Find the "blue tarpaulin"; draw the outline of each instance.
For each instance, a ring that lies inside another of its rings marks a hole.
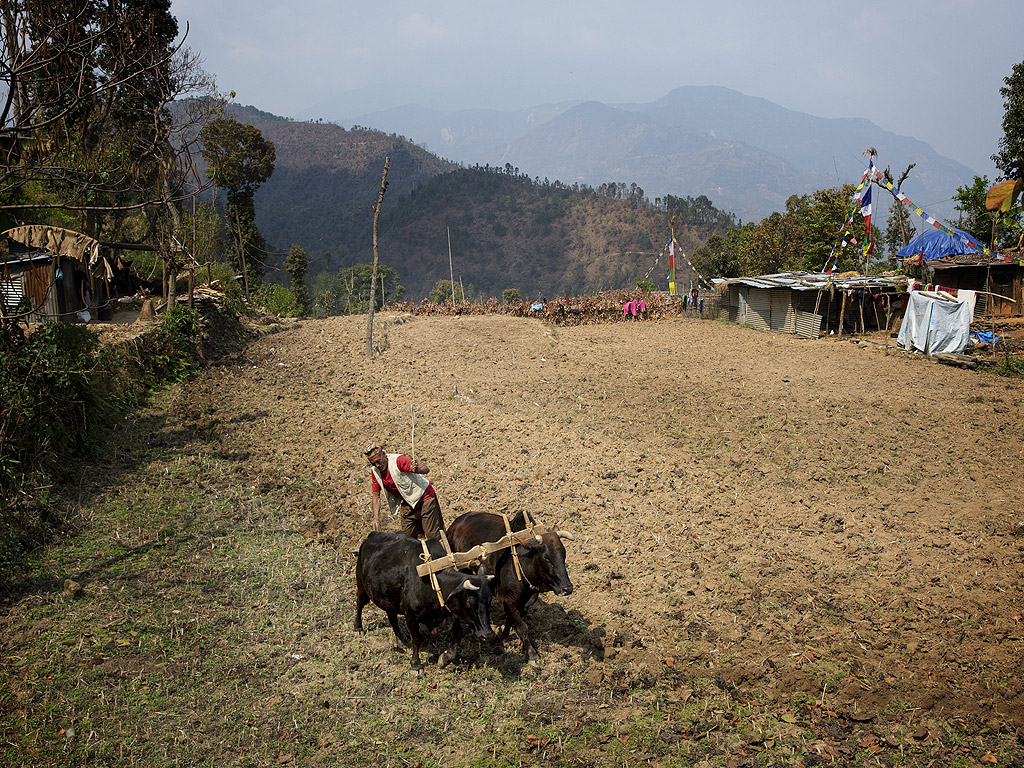
[[[921,255],[925,261],[953,255],[980,253],[984,252],[983,246],[974,238],[965,232],[954,229],[958,236],[953,236],[940,229],[931,228],[913,238],[909,243],[896,254],[896,258],[901,259]],[[960,236],[966,238],[968,242],[964,242]]]

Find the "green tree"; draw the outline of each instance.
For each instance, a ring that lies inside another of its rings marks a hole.
[[[1016,247],[1020,236],[1024,217],[1021,206],[1015,206],[1005,213],[987,210],[986,199],[990,184],[986,176],[975,176],[972,185],[958,188],[954,196],[955,206],[960,215],[954,225],[972,235],[984,245],[998,249]]]
[[[454,291],[455,303],[461,303],[466,300],[463,294],[463,290],[460,283],[442,279],[437,281],[429,293],[430,300],[436,303],[447,303],[452,301],[453,291],[454,284]]]
[[[190,163],[190,132],[169,106],[199,95],[202,107],[180,112],[191,117],[207,116],[221,104],[211,78],[200,69],[198,57],[177,42],[178,26],[167,0],[108,0],[100,3],[83,0],[11,0],[0,7],[0,90],[6,97],[0,116],[0,206],[44,223],[59,223],[105,239],[120,239],[116,232],[131,211],[164,209],[187,196],[184,167]]]
[[[710,236],[705,244],[694,251],[691,261],[700,273],[707,278],[717,277],[726,278],[739,277],[739,257],[735,242],[730,242],[730,238],[715,234]],[[733,229],[729,234],[742,232],[740,229]],[[736,241],[738,237],[734,236],[731,240]]]
[[[225,249],[226,226],[223,219],[209,203],[199,203],[194,213],[188,213],[183,217],[182,228],[182,240],[187,249],[192,255],[198,265],[208,267],[222,259]]]
[[[802,242],[799,228],[796,218],[793,214],[781,214],[776,212],[752,227],[745,237],[739,253],[739,268],[742,275],[771,274],[791,270],[800,260]]]
[[[890,208],[883,237],[883,242],[889,258],[895,258],[896,254],[909,242],[909,237],[913,235],[914,229],[904,205],[897,201]]]
[[[998,144],[1000,150],[991,158],[995,165],[1006,179],[1024,179],[1024,60],[1014,66],[1010,75],[1004,79],[1005,85],[999,90],[1004,100],[1003,135]]]
[[[208,166],[208,176],[217,186],[226,189],[227,204],[224,215],[234,232],[234,248],[230,249],[234,266],[241,271],[247,283],[259,284],[263,274],[263,255],[266,249],[266,243],[255,224],[254,195],[258,188],[273,174],[276,155],[274,144],[264,138],[256,127],[228,118],[221,117],[211,121],[202,128],[199,134],[202,145],[202,155]]]
[[[502,293],[502,301],[507,304],[522,303],[522,299],[519,291],[515,288],[505,288]]]
[[[810,195],[792,196],[787,202],[787,212],[794,216],[800,239],[800,253],[796,260],[788,264],[786,268],[811,272],[821,272],[838,239],[839,230],[846,220],[853,205],[853,198],[856,190],[853,185],[847,184],[839,187],[818,190]],[[864,220],[857,212],[851,232],[863,247]],[[848,249],[849,254],[843,254],[852,260],[863,254],[863,248]],[[866,271],[866,264],[861,264],[862,271]]]
[[[973,236],[983,244],[988,245],[993,235],[993,223],[996,217],[996,213],[987,210],[985,204],[987,192],[990,185],[987,176],[975,176],[971,185],[958,187],[953,199],[955,203],[955,209],[959,212],[959,216],[954,225]]]
[[[372,264],[358,264],[351,267],[341,268],[334,275],[322,271],[313,278],[314,312],[319,315],[348,314],[360,314],[368,312],[372,269]],[[375,294],[376,309],[381,309],[385,303],[401,301],[405,295],[405,288],[399,281],[399,273],[385,264],[378,264],[377,287]]]
[[[297,244],[292,244],[286,260],[286,268],[291,278],[291,288],[300,314],[305,315],[310,313],[310,301],[308,289],[305,280],[308,267],[308,257],[305,251]]]

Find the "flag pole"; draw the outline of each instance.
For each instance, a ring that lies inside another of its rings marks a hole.
[[[675,280],[674,235],[674,223],[675,217],[670,217],[670,232],[669,255],[669,296],[676,296]]]

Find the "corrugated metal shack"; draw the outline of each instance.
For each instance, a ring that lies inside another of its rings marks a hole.
[[[902,317],[906,302],[907,280],[902,276],[879,276],[848,274],[836,276],[823,273],[791,272],[713,281],[720,296],[721,317],[736,323],[764,330],[775,330],[813,338],[833,332],[838,334],[890,329],[895,318]]]
[[[1002,251],[995,257],[978,254],[953,255],[927,261],[925,265],[934,270],[934,281],[941,286],[959,290],[973,290],[978,292],[974,317],[1018,317],[1024,314],[1022,307],[1024,303],[1024,253],[1019,248]]]
[[[115,273],[109,259],[101,254],[99,242],[83,234],[55,227],[32,225],[13,228],[5,233],[7,238],[0,253],[0,313],[32,322],[57,321],[84,321],[110,314],[110,282]]]

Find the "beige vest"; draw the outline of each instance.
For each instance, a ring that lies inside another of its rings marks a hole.
[[[388,506],[393,515],[397,515],[403,502],[414,508],[420,500],[429,484],[428,480],[421,475],[413,472],[403,472],[397,468],[397,459],[400,454],[387,454],[389,473],[401,496],[396,496],[385,487],[383,480],[375,466],[371,465],[371,470],[379,485],[384,491]]]

